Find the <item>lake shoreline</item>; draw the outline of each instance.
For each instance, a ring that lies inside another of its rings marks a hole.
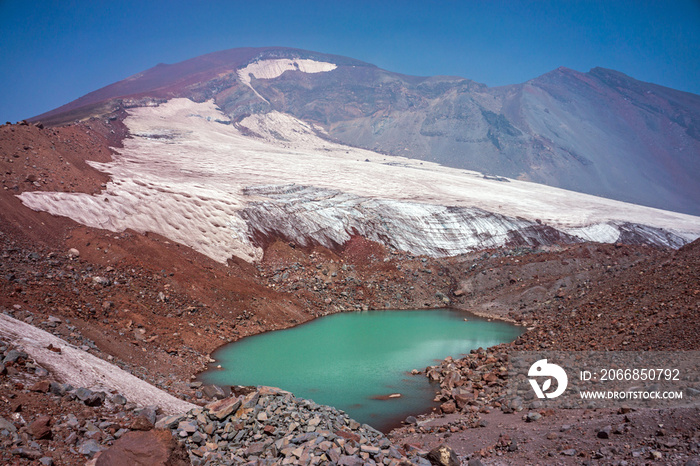
[[[277,333],[267,332],[239,340],[219,349],[213,356],[216,360],[206,372],[200,373],[198,380],[206,384],[228,385],[275,386],[292,392],[296,395],[344,410],[361,422],[366,422],[385,432],[399,425],[398,421],[433,408],[434,389],[415,375],[409,375],[417,366],[420,370],[449,356],[457,358],[474,349],[512,340],[521,333],[521,329],[505,322],[487,320],[461,310],[444,308],[425,310],[383,310],[333,314]],[[387,417],[393,419],[390,426],[384,421]]]

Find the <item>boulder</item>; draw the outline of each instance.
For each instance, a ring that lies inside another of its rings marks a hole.
[[[29,356],[25,352],[20,350],[12,349],[6,355],[2,362],[2,363],[6,365],[9,363],[14,363],[21,359],[27,360]]]
[[[456,386],[457,382],[461,379],[461,373],[457,370],[449,370],[445,376],[441,384],[449,390],[452,390]]]
[[[179,445],[172,437],[170,431],[162,430],[151,430],[144,432],[128,432],[114,442],[114,444],[97,458],[96,466],[119,466],[127,464],[135,466],[183,466],[192,464],[184,447]]]
[[[116,394],[110,398],[111,402],[117,405],[125,405],[127,401],[127,400],[123,395],[119,394]]]
[[[50,387],[50,383],[49,381],[44,379],[37,382],[31,387],[30,386],[30,391],[43,393],[47,393],[49,391]]]
[[[151,424],[155,425],[157,420],[157,413],[159,408],[156,406],[150,406],[134,410],[134,413],[138,416],[144,416]]]
[[[455,412],[456,410],[456,406],[454,402],[453,401],[449,401],[444,403],[440,406],[442,413],[447,414],[451,414]]]
[[[104,286],[108,286],[111,285],[111,280],[105,277],[99,276],[94,276],[93,278],[92,276],[92,281],[96,284]]]
[[[56,382],[50,382],[49,385],[49,391],[53,394],[59,396],[64,396],[69,389],[70,385],[63,384]]]
[[[136,417],[129,427],[131,430],[140,431],[148,431],[154,428],[154,426],[147,417],[143,415],[138,415],[140,416]]]
[[[465,405],[475,401],[476,398],[473,391],[470,387],[465,387],[463,386],[454,388],[451,392],[452,397],[456,404],[459,409],[463,409]]]
[[[6,430],[10,432],[16,432],[17,430],[16,426],[13,423],[2,417],[0,417],[0,430]]]
[[[611,425],[607,425],[599,430],[597,433],[597,437],[601,439],[609,439],[611,431],[612,431],[612,427]]]
[[[222,399],[226,398],[226,394],[222,388],[216,385],[207,385],[202,388],[202,391],[207,398],[213,399],[215,398]]]
[[[31,435],[36,439],[51,439],[52,435],[51,429],[50,427],[53,419],[49,416],[41,416],[30,424],[28,430]]]
[[[83,387],[80,387],[75,390],[74,394],[79,400],[84,401],[88,399],[89,397],[93,395],[92,391],[88,389]]]
[[[220,421],[231,415],[231,414],[236,412],[241,405],[241,399],[237,397],[232,397],[217,401],[216,401],[205,406],[210,410],[210,416],[212,416]]]
[[[10,453],[13,455],[18,456],[22,458],[33,460],[38,460],[42,455],[41,451],[36,449],[32,448],[19,447],[11,450]]]
[[[457,455],[450,447],[445,444],[441,444],[429,452],[426,457],[430,462],[432,464],[438,466],[460,466],[460,461]]]
[[[88,457],[88,458],[92,458],[95,454],[104,450],[104,448],[96,441],[92,439],[88,439],[80,443],[77,448],[77,452]]]
[[[107,395],[103,392],[93,392],[83,401],[85,405],[93,407],[100,406],[102,405]]]
[[[169,416],[166,416],[157,421],[155,425],[156,429],[173,429],[177,427],[179,423],[185,419],[186,415],[173,415]]]

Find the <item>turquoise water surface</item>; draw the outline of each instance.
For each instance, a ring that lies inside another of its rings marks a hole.
[[[385,430],[395,426],[408,415],[425,412],[431,405],[438,385],[430,384],[424,375],[412,376],[407,373],[416,368],[421,370],[448,356],[457,357],[474,349],[511,341],[522,333],[522,329],[504,322],[483,320],[462,312],[440,309],[436,310],[376,311],[333,314],[293,328],[248,337],[223,347],[212,355],[222,369],[208,371],[200,375],[201,381],[223,385],[266,385],[279,387],[292,392],[297,396],[344,410],[357,421]],[[381,399],[396,393],[402,394],[399,398]]]

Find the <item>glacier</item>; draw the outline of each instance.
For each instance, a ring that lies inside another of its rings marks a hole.
[[[130,108],[124,122],[130,134],[110,163],[89,163],[111,177],[102,193],[26,192],[18,196],[31,209],[68,217],[84,225],[119,232],[128,228],[141,232],[155,232],[224,263],[233,256],[252,262],[262,259],[264,241],[276,236],[301,244],[341,245],[355,233],[403,251],[437,257],[506,245],[535,245],[584,241],[613,242],[641,242],[676,247],[700,237],[700,218],[607,199],[523,181],[496,179],[483,174],[341,145],[320,137],[321,130],[284,113],[272,112],[232,122],[210,101],[198,103],[180,97],[154,107]]]

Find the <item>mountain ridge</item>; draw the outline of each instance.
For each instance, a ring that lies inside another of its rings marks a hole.
[[[399,155],[500,176],[521,179],[638,204],[697,215],[700,211],[700,110],[700,96],[637,80],[620,72],[599,67],[583,72],[561,67],[520,84],[492,87],[461,77],[440,76],[422,77],[395,73],[352,58],[288,48],[266,47],[233,49],[208,54],[171,65],[161,64],[101,89],[33,119],[51,125],[97,116],[114,115],[117,109],[160,104],[172,98],[185,97],[200,103],[211,98],[235,123],[250,115],[279,111],[323,128],[324,136],[336,142],[392,155]],[[271,77],[251,76],[244,81],[238,73],[251,63],[269,63],[285,59],[289,69]],[[334,69],[311,73],[300,70],[294,59],[332,64]]]

